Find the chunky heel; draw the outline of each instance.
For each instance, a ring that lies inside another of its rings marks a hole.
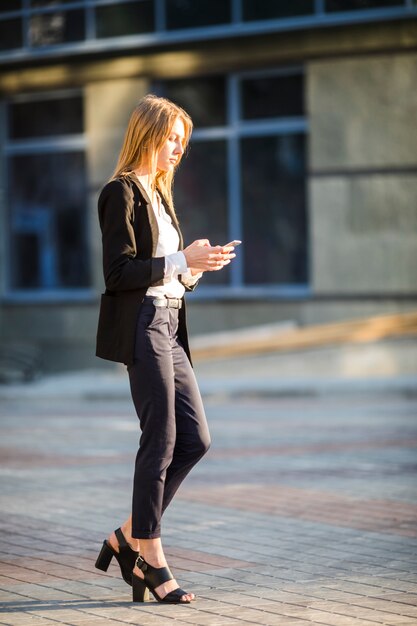
[[[95,567],[103,571],[107,571],[113,557],[116,559],[120,567],[122,576],[125,582],[130,585],[132,584],[132,572],[135,565],[135,562],[138,556],[138,552],[134,551],[127,542],[120,528],[115,530],[115,534],[119,545],[119,551],[117,551],[105,540],[95,564]]]
[[[104,541],[100,552],[95,564],[95,567],[98,569],[106,572],[114,555],[106,541]]]
[[[149,591],[146,584],[144,580],[132,573],[132,602],[149,602]]]

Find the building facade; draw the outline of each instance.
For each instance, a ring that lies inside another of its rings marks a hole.
[[[243,243],[231,268],[205,276],[195,294],[188,296],[192,334],[291,319],[302,325],[416,308],[417,296],[417,1],[413,0],[297,0],[292,2],[254,0],[3,0],[0,7],[0,191],[0,346],[27,343],[39,350],[46,371],[98,366],[94,348],[99,295],[103,289],[100,239],[96,211],[97,193],[112,174],[131,110],[142,95],[151,92],[172,98],[190,113],[196,125],[188,155],[176,176],[175,203],[186,241],[207,236],[214,245],[241,238]]]

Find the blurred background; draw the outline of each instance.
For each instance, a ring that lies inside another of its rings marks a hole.
[[[96,211],[97,195],[113,171],[130,113],[141,96],[151,92],[171,98],[190,113],[196,125],[189,151],[176,177],[175,206],[187,241],[207,236],[214,245],[241,238],[237,259],[227,270],[204,277],[198,290],[188,298],[191,335],[289,322],[300,327],[416,311],[417,307],[417,0],[408,0],[84,0],[0,0],[0,349],[4,370],[13,362],[27,363],[27,378],[37,371],[53,372],[111,365],[94,357],[99,295],[103,290],[100,235]]]

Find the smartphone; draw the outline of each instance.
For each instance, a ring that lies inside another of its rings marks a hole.
[[[232,246],[235,247],[241,244],[243,242],[239,240],[234,240],[224,245],[223,247],[228,247]]]

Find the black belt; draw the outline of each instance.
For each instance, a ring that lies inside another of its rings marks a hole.
[[[160,297],[155,297],[152,301],[154,305],[154,306],[159,307],[179,309],[181,309],[182,305],[182,299],[178,298]]]

